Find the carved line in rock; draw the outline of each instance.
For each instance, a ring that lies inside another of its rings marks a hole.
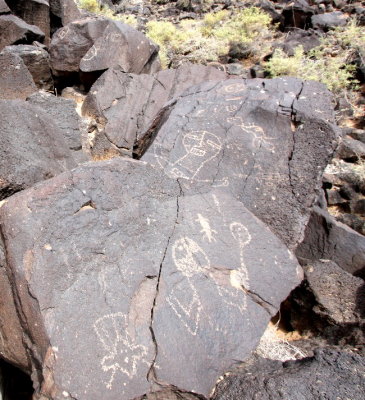
[[[167,175],[176,179],[180,178],[187,179],[192,179],[201,182],[214,182],[216,186],[228,186],[229,182],[227,176],[219,180],[198,178],[198,176],[202,170],[206,167],[206,164],[217,158],[222,149],[222,144],[220,138],[216,135],[207,131],[191,131],[183,134],[182,141],[183,147],[184,145],[185,154],[174,162],[171,162],[156,151],[163,149],[157,144],[154,146],[154,155],[158,163],[164,170]]]
[[[96,320],[93,326],[99,340],[106,353],[101,362],[101,366],[103,371],[111,373],[109,379],[105,384],[108,389],[112,389],[115,376],[118,371],[131,380],[137,373],[138,367],[138,363],[142,361],[148,364],[144,358],[147,354],[147,347],[136,343],[127,330],[126,317],[122,312],[112,314],[108,314]]]

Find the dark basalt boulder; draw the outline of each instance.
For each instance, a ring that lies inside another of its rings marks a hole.
[[[306,0],[295,0],[290,2],[283,8],[282,15],[284,19],[282,26],[283,29],[293,28],[308,29],[311,25],[311,18],[314,14],[314,8],[310,6]]]
[[[38,92],[29,97],[26,101],[42,109],[52,120],[55,125],[62,131],[62,135],[67,144],[69,149],[73,151],[73,157],[79,162],[84,162],[90,160],[86,153],[82,151],[82,141],[83,132],[85,129],[83,121],[76,111],[76,105],[73,100],[55,96],[49,93],[42,92]]]
[[[295,47],[302,46],[305,53],[309,52],[313,48],[320,45],[320,35],[316,31],[311,29],[307,30],[297,29],[292,31],[288,32],[284,40],[278,43],[273,47],[277,48],[281,48],[284,52],[290,56],[293,56],[295,51]]]
[[[295,289],[290,297],[291,305],[284,308],[288,313],[285,318],[289,321],[292,328],[302,333],[310,331],[310,335],[322,337],[330,344],[360,346],[365,344],[365,284],[363,279],[354,276],[345,271],[332,261],[326,260],[311,262],[304,267],[305,279],[301,286]]]
[[[124,72],[138,73],[144,73],[155,72],[159,69],[159,62],[157,56],[157,47],[145,36],[131,27],[118,21],[100,18],[90,18],[76,21],[75,21],[57,31],[52,38],[50,49],[51,63],[54,73],[58,74],[83,71],[85,73],[90,73],[98,71],[103,71],[110,68],[119,66]]]
[[[17,300],[16,305],[31,366],[36,395],[56,399],[64,397],[82,399],[131,399],[142,395],[155,388],[155,383],[177,387],[185,391],[208,395],[220,375],[232,364],[247,357],[256,346],[270,319],[277,311],[281,302],[302,279],[302,272],[295,258],[272,232],[239,202],[217,189],[200,193],[185,191],[176,179],[172,179],[146,163],[120,157],[108,161],[86,164],[8,198],[0,209],[0,218],[6,263],[6,272]],[[10,341],[0,344],[11,348],[14,344]]]
[[[28,24],[37,26],[45,35],[45,42],[48,43],[50,36],[50,9],[48,0],[8,0],[8,4],[13,14],[14,14],[23,20]]]
[[[18,55],[21,58],[31,74],[35,83],[39,89],[49,90],[53,90],[53,80],[50,67],[49,54],[46,50],[39,46],[31,45],[18,45],[14,46],[8,46],[3,49],[2,53],[10,53]]]
[[[9,45],[16,44],[24,44],[31,43],[34,41],[38,41],[43,42],[45,35],[37,26],[28,24],[21,19],[13,15],[6,15],[0,15],[0,51],[5,47]]]
[[[57,29],[58,29],[78,19],[80,19],[81,15],[80,11],[77,6],[74,0],[49,0],[50,8],[51,30],[53,34]]]
[[[365,395],[365,357],[357,354],[339,350],[335,348],[316,349],[313,357],[283,363],[261,358],[253,358],[242,367],[241,371],[232,374],[224,379],[218,386],[212,400],[250,400],[254,399],[267,400],[294,400],[345,399],[361,400]]]
[[[301,242],[315,196],[315,190],[320,186],[322,173],[333,152],[337,139],[337,130],[333,123],[333,111],[330,94],[323,85],[313,82],[303,82],[294,78],[277,79],[229,80],[221,82],[209,82],[193,87],[165,107],[151,128],[138,143],[135,151],[137,155],[143,154],[142,159],[164,169],[166,174],[181,180],[182,185],[189,186],[191,182],[216,187],[220,187],[238,199],[258,217],[262,220],[292,249]]]
[[[83,115],[95,119],[102,125],[101,134],[105,135],[110,143],[109,147],[114,147],[124,154],[132,155],[133,147],[149,127],[166,102],[179,95],[189,87],[202,82],[212,80],[223,80],[227,77],[225,73],[212,67],[189,64],[179,67],[176,71],[172,69],[161,71],[153,75],[142,74],[140,75],[124,73],[120,67],[108,70],[94,83],[83,104],[82,111]]]
[[[351,274],[365,278],[365,237],[342,223],[337,221],[324,210],[315,205],[305,232],[305,236],[303,241],[298,247],[296,253],[297,257],[305,261],[312,260],[328,259],[333,261],[343,269]]]
[[[324,31],[328,31],[330,29],[341,26],[345,26],[346,25],[348,20],[348,16],[340,11],[335,11],[329,13],[314,15],[311,18],[312,25],[314,29],[319,29]]]
[[[0,100],[0,108],[2,117],[0,121],[0,200],[39,181],[50,178],[68,169],[75,167],[77,164],[72,153],[69,149],[64,136],[64,132],[58,128],[49,115],[41,109],[21,100]]]
[[[22,60],[18,55],[10,53],[0,53],[0,99],[24,99],[38,90],[29,71]]]

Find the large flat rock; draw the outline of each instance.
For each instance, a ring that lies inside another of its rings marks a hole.
[[[225,73],[215,68],[198,65],[188,64],[175,69],[164,70],[152,75],[146,74],[137,75],[124,73],[121,67],[107,70],[95,83],[88,94],[82,108],[83,115],[95,119],[102,125],[101,134],[105,134],[111,145],[125,153],[131,155],[135,144],[150,126],[166,102],[181,94],[190,87],[202,82],[214,80],[223,80],[227,77]]]
[[[76,161],[72,152],[69,148],[65,139],[65,134],[42,109],[21,100],[0,100],[0,112],[2,117],[0,121],[0,200],[18,191],[31,186],[37,182],[54,176],[76,166]]]
[[[192,88],[166,106],[152,126],[138,143],[136,153],[143,155],[142,159],[160,167],[171,177],[180,178],[183,185],[188,186],[193,182],[205,186],[220,187],[238,199],[257,216],[261,219],[291,248],[295,248],[302,238],[308,220],[316,189],[320,186],[322,173],[336,145],[337,133],[333,118],[332,97],[322,84],[314,82],[304,82],[294,78],[283,78],[270,80],[257,79],[249,80],[232,80],[203,83]]]
[[[295,258],[272,232],[240,203],[219,189],[198,193],[184,190],[176,179],[169,178],[160,170],[142,162],[120,158],[107,161],[86,164],[8,198],[0,209],[0,218],[6,263],[6,273],[16,298],[16,305],[37,396],[41,393],[48,398],[108,399],[132,399],[149,391],[156,382],[207,395],[220,375],[235,361],[247,358],[258,342],[270,319],[279,307],[280,303],[302,279],[302,272]],[[12,341],[1,345],[12,347]]]

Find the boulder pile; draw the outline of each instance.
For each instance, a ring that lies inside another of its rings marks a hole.
[[[263,79],[236,78],[211,66],[184,64],[180,68],[161,71],[157,46],[142,33],[121,22],[80,12],[73,0],[0,1],[0,280],[0,400],[31,396],[33,400],[77,399],[138,400],[292,398],[316,399],[319,392],[363,398],[363,357],[339,348],[318,350],[312,354],[299,351],[289,364],[259,358],[254,354],[279,311],[285,312],[285,322],[300,333],[310,328],[327,343],[356,346],[364,343],[364,237],[328,214],[322,189],[324,172],[328,199],[335,203],[344,193],[343,175],[336,181],[328,167],[333,155],[348,160],[363,153],[347,137],[338,148],[344,132],[336,125],[332,94],[320,83],[293,78]],[[314,18],[313,6],[301,7],[296,3],[283,8],[277,22],[305,26],[309,21],[319,29],[343,20],[336,12],[328,18]],[[298,398],[297,380],[314,380],[327,381],[320,387],[304,385]],[[361,208],[362,195],[345,200],[356,210]],[[19,386],[29,375],[34,393],[29,393],[29,381]],[[342,393],[334,389],[340,375]],[[14,367],[26,374],[12,372]],[[294,360],[307,354],[306,360]]]

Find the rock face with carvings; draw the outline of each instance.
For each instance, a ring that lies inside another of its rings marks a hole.
[[[86,73],[101,71],[118,66],[125,72],[140,73],[156,72],[160,67],[157,52],[157,47],[144,35],[133,28],[120,22],[102,18],[88,18],[75,21],[60,29],[53,35],[50,47],[51,65],[55,74],[62,74],[80,71]]]
[[[281,302],[302,279],[302,271],[294,257],[274,234],[238,201],[217,188],[199,192],[184,189],[177,179],[170,178],[159,169],[135,160],[117,158],[108,161],[87,164],[8,198],[0,209],[6,275],[17,300],[15,306],[20,320],[13,323],[14,331],[20,324],[26,345],[23,349],[0,349],[10,357],[15,353],[19,364],[25,351],[28,361],[21,367],[32,372],[37,396],[43,395],[48,398],[106,399],[132,399],[149,391],[155,383],[169,384],[187,391],[208,395],[220,375],[235,361],[247,358],[258,342],[270,319],[277,311]]]
[[[334,149],[338,133],[333,123],[333,111],[330,94],[323,85],[313,82],[304,82],[294,78],[268,80],[256,79],[204,83],[188,90],[181,96],[166,106],[160,117],[139,141],[136,152],[144,160],[161,167],[167,175],[180,179],[183,186],[189,186],[191,182],[206,186],[219,187],[236,197],[252,212],[262,220],[291,248],[295,248],[302,239],[310,213],[309,209],[315,199],[315,190],[320,186],[322,173]]]
[[[105,151],[111,147],[125,154],[131,155],[135,144],[150,126],[166,102],[179,95],[185,90],[194,85],[205,81],[226,79],[227,74],[212,67],[207,67],[200,65],[187,64],[175,70],[173,69],[161,71],[153,75],[143,74],[139,75],[124,73],[122,68],[114,68],[107,71],[95,82],[86,98],[82,108],[83,115],[97,120],[101,127],[98,135],[106,136],[109,143]]]

